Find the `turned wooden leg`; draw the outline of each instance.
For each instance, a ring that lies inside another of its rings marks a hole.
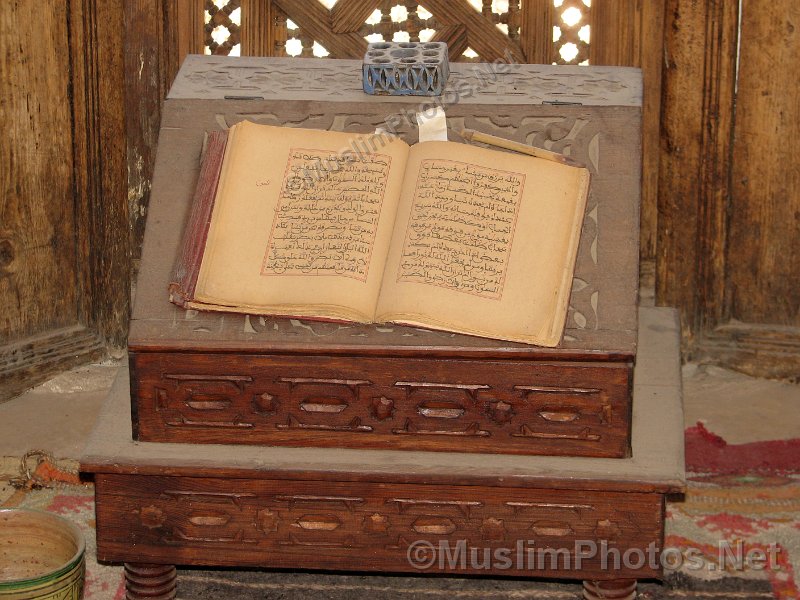
[[[124,567],[126,587],[126,600],[172,600],[176,598],[177,578],[177,573],[174,565],[161,565],[151,564],[125,563]]]
[[[584,590],[583,596],[585,600],[634,600],[637,595],[636,589],[637,585],[637,580],[623,580],[584,580],[583,584]]]

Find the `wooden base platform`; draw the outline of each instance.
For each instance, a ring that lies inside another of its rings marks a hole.
[[[584,579],[586,598],[633,598],[636,579],[659,577],[658,553],[663,541],[665,495],[684,489],[683,433],[677,317],[671,309],[641,309],[638,363],[634,383],[633,456],[623,459],[465,454],[431,452],[142,443],[131,441],[128,372],[121,372],[83,456],[82,469],[95,475],[98,560],[127,563],[128,598],[172,598],[175,594],[175,565],[203,565],[528,576]]]

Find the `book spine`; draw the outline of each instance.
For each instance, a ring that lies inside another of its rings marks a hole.
[[[201,165],[190,214],[183,237],[183,246],[178,256],[169,288],[170,301],[183,307],[194,299],[195,289],[204,252],[216,195],[228,135],[226,131],[214,131],[209,133],[201,160]]]

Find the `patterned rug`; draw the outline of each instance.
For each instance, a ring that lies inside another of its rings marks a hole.
[[[688,489],[685,498],[668,503],[665,548],[670,548],[672,568],[663,584],[653,583],[640,585],[640,598],[651,600],[674,600],[687,598],[732,599],[800,599],[797,575],[800,571],[800,440],[731,445],[699,425],[686,430]],[[580,597],[580,587],[572,583],[536,582],[508,579],[384,576],[300,572],[180,569],[179,574],[179,598],[195,600],[230,598],[245,600],[288,599],[314,597],[330,599],[368,598],[383,599],[508,598],[567,599]],[[0,506],[37,508],[62,515],[80,526],[87,539],[87,563],[86,600],[124,600],[122,567],[97,564],[95,557],[93,486],[80,481],[74,464],[57,463],[46,456],[40,456],[12,482],[0,480]],[[694,562],[704,565],[694,569]]]
[[[704,559],[705,569],[689,569],[685,564],[677,573],[705,581],[718,581],[731,577],[746,580],[768,582],[774,599],[800,599],[797,576],[800,571],[800,439],[758,442],[735,445],[730,445],[699,423],[685,432],[688,488],[684,501],[668,503],[665,546],[699,551]],[[763,552],[766,560],[750,561],[738,560],[740,554],[745,558],[749,552],[758,557]]]

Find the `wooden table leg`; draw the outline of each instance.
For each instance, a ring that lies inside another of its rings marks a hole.
[[[618,580],[584,580],[583,584],[584,590],[583,596],[585,600],[634,600],[637,595],[637,580]]]
[[[172,600],[176,598],[177,578],[177,573],[175,565],[142,564],[136,563],[125,563],[124,567],[126,588],[126,600]]]

